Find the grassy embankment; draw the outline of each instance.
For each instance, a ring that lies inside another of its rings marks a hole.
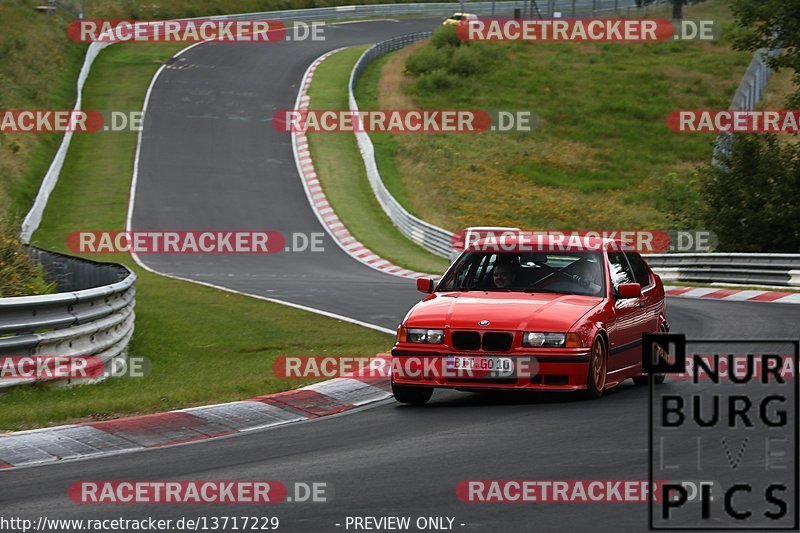
[[[671,193],[692,177],[697,166],[709,161],[713,134],[672,133],[664,122],[668,112],[678,109],[726,109],[753,54],[731,49],[731,36],[736,30],[724,1],[712,0],[686,8],[686,18],[709,18],[723,21],[722,39],[713,42],[605,43],[480,43],[437,46],[430,41],[407,48],[377,61],[368,69],[359,87],[362,108],[490,109],[531,110],[542,119],[537,129],[530,133],[434,134],[373,134],[381,172],[390,190],[406,208],[421,218],[454,231],[470,225],[497,225],[555,229],[584,228],[670,228],[667,205]]]

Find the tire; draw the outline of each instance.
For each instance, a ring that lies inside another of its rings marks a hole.
[[[400,403],[417,406],[421,406],[427,403],[433,394],[433,387],[414,387],[399,385],[392,383],[392,391],[396,401]]]
[[[589,363],[589,368],[587,376],[587,389],[589,397],[593,399],[598,399],[603,395],[607,380],[608,358],[608,351],[607,346],[602,336],[599,335],[595,337],[592,347]]]
[[[633,380],[636,385],[641,386],[648,385],[649,382],[647,373],[643,375],[634,377]],[[656,384],[660,384],[664,383],[665,379],[665,374],[654,374],[654,381]],[[659,329],[659,333],[665,333],[668,331],[662,322],[662,324]]]

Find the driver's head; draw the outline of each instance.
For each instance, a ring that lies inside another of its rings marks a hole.
[[[576,266],[576,273],[582,278],[593,283],[597,283],[599,276],[599,264],[595,262],[585,260],[579,262]]]
[[[497,288],[511,288],[516,278],[516,273],[511,263],[507,262],[496,263],[492,271],[493,281]]]

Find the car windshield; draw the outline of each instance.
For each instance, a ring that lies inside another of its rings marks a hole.
[[[541,292],[595,296],[603,296],[605,292],[605,278],[602,255],[598,250],[589,252],[548,252],[502,253],[470,252],[463,254],[448,271],[437,287],[436,291],[496,291]]]

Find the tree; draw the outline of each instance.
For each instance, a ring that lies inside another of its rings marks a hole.
[[[718,234],[720,250],[747,252],[777,252],[800,253],[800,203],[797,199],[800,188],[800,143],[787,143],[780,141],[776,135],[752,134],[737,134],[733,140],[731,156],[720,157],[721,165],[709,165],[705,167],[699,190],[705,202],[703,216],[706,227]]]
[[[735,49],[754,51],[760,48],[781,49],[782,54],[768,59],[770,66],[774,69],[788,68],[794,70],[793,79],[796,90],[787,100],[787,106],[794,108],[800,107],[800,0],[733,0],[731,7],[738,25],[743,31],[735,37],[734,45]]]

